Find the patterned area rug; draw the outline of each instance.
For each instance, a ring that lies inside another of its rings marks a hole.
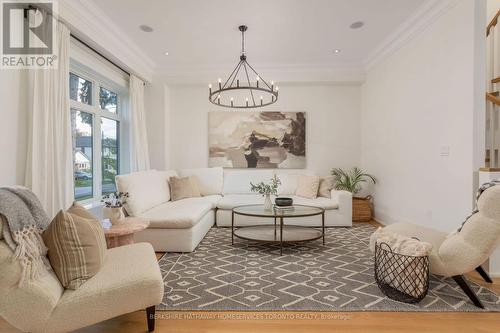
[[[162,310],[275,311],[289,310],[296,311],[500,311],[500,298],[493,292],[476,284],[470,283],[488,310],[482,310],[474,306],[452,279],[432,276],[428,296],[416,306],[391,300],[384,296],[374,280],[373,265],[373,256],[368,247],[369,237],[375,228],[368,224],[355,224],[352,228],[327,228],[326,246],[319,240],[310,243],[290,244],[284,249],[283,256],[279,256],[279,247],[272,245],[258,245],[235,238],[235,246],[231,245],[231,228],[213,228],[193,253],[167,253],[159,261],[165,284],[165,293],[162,304],[157,308]]]

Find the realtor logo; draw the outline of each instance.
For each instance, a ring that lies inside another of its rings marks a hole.
[[[1,68],[55,68],[57,58],[54,53],[55,49],[54,42],[55,24],[55,20],[52,16],[54,12],[54,1],[24,2],[8,0],[1,0],[2,16],[2,55]]]

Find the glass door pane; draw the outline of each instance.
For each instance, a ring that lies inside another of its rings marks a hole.
[[[116,191],[115,181],[115,177],[119,172],[119,122],[102,116],[101,121],[102,154],[102,193],[104,194]]]
[[[71,111],[71,121],[73,137],[74,169],[75,191],[75,199],[80,200],[88,199],[93,197],[93,115],[88,113],[73,109]]]

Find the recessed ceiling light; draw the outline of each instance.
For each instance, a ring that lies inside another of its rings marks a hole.
[[[364,22],[362,21],[355,21],[357,22],[353,22],[350,26],[351,29],[358,29],[364,26]]]
[[[335,49],[334,48],[333,53],[338,54],[342,51],[339,49]]]
[[[146,25],[140,25],[139,28],[141,30],[144,32],[152,32],[153,30],[154,29],[150,26]]]
[[[164,55],[167,56],[169,55],[169,52],[164,52]]]

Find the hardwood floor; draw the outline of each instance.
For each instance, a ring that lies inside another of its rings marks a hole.
[[[156,332],[163,333],[186,333],[190,332],[205,333],[243,333],[258,332],[262,333],[285,332],[289,333],[336,332],[406,332],[438,332],[443,333],[500,332],[500,313],[469,313],[459,312],[455,313],[389,312],[244,312],[173,312],[157,311]],[[76,331],[80,333],[132,333],[147,332],[146,316],[145,311],[139,311],[122,316]],[[493,279],[494,283],[490,284],[483,281],[479,275],[475,272],[468,275],[468,278],[500,294],[500,278]],[[13,328],[0,318],[0,333],[18,333],[19,331]],[[379,226],[377,222],[373,221],[372,225]],[[163,253],[157,253],[158,260]]]

